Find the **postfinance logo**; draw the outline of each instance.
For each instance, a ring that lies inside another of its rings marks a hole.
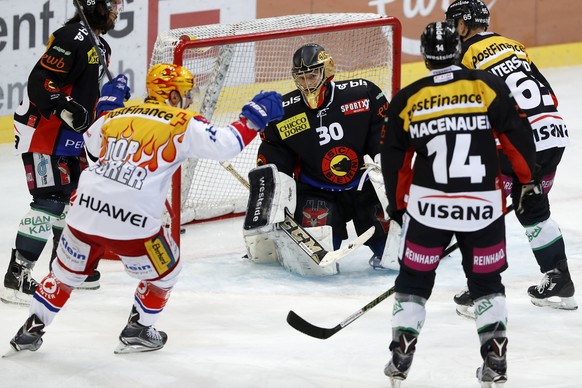
[[[282,139],[284,140],[292,136],[311,128],[306,113],[302,113],[297,115],[296,115],[289,118],[276,124],[276,126]]]

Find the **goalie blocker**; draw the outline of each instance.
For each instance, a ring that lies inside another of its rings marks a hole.
[[[322,259],[328,251],[332,249],[332,228],[328,225],[317,227],[302,227],[296,223],[292,216],[296,206],[296,192],[295,181],[287,175],[279,172],[275,165],[269,164],[253,169],[249,173],[250,192],[243,229],[243,234],[248,254],[248,258],[255,263],[279,263],[290,272],[305,276],[324,276],[338,274],[338,265],[318,266]]]

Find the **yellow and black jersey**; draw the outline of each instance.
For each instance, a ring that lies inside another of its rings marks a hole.
[[[565,122],[559,114],[556,105],[557,100],[547,80],[540,72],[530,59],[525,48],[521,43],[492,32],[482,32],[463,42],[460,60],[461,66],[470,69],[478,69],[485,70],[503,79],[523,112],[527,115],[533,130],[533,134],[536,145],[538,151],[556,147],[564,147],[569,143],[568,132]]]
[[[475,230],[485,226],[501,215],[505,208],[497,150],[497,139],[507,154],[520,181],[527,183],[531,178],[531,173],[535,160],[535,151],[528,121],[515,102],[503,80],[487,72],[463,69],[456,65],[437,71],[401,90],[392,100],[388,110],[388,121],[384,146],[382,150],[382,167],[389,202],[401,209],[406,207],[409,214],[426,225],[442,229],[461,230]]]
[[[383,133],[388,102],[380,88],[364,78],[330,83],[330,94],[320,109],[309,109],[303,101],[301,93],[297,89],[283,96],[284,118],[280,121],[270,123],[261,136],[262,141],[258,155],[258,165],[270,163],[275,164],[279,170],[310,186],[325,190],[340,191],[356,187],[362,175],[363,155],[368,154],[374,156],[380,152],[380,143]]]

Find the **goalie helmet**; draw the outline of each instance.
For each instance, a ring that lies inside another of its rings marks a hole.
[[[461,50],[461,46],[460,39],[455,27],[447,20],[442,22],[434,22],[427,25],[420,38],[421,44],[421,53],[429,68],[440,68],[452,65],[456,62]]]
[[[459,19],[462,19],[470,29],[477,27],[481,27],[486,30],[489,25],[490,19],[490,13],[485,3],[481,0],[457,0],[451,4],[450,4],[446,12],[446,19],[451,21],[456,28]]]
[[[316,109],[321,106],[325,97],[325,92],[327,88],[327,84],[332,80],[335,74],[335,67],[332,57],[320,45],[313,43],[309,43],[302,46],[294,53],[293,58],[292,74],[295,84],[302,94],[307,105],[312,109]]]
[[[151,99],[185,109],[192,103],[192,93],[194,86],[194,78],[188,69],[178,65],[168,64],[158,64],[151,67],[146,77],[147,99]],[[179,94],[181,100],[178,105],[169,103],[173,100],[171,96],[173,90]]]

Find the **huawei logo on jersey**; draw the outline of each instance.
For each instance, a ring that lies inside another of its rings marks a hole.
[[[343,185],[352,181],[358,170],[359,163],[357,153],[353,150],[347,147],[339,146],[341,147],[335,147],[328,151],[322,161],[322,172],[328,180],[338,185]]]

